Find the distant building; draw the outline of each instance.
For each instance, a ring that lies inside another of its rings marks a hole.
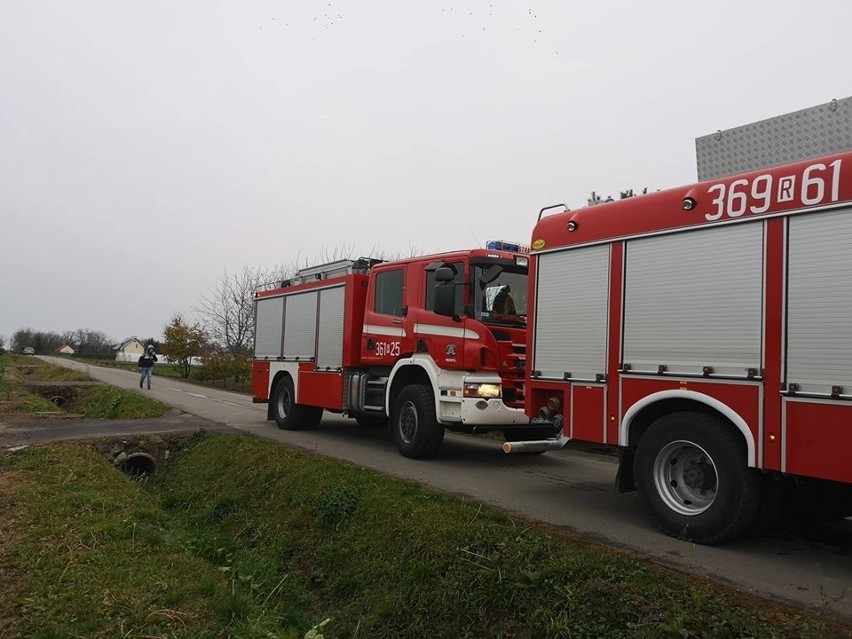
[[[141,341],[135,337],[131,337],[112,347],[116,353],[115,357],[116,361],[130,361],[135,362],[144,352],[145,348]]]
[[[75,353],[74,349],[70,346],[66,344],[58,348],[56,352],[60,354],[71,355]]]

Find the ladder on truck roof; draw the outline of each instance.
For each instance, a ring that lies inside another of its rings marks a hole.
[[[298,270],[294,276],[281,282],[282,288],[316,280],[323,280],[353,274],[367,274],[373,266],[382,262],[384,260],[362,257],[354,260],[348,259],[334,261],[319,265]]]

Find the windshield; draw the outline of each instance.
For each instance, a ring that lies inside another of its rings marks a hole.
[[[525,325],[527,313],[528,276],[526,271],[519,272],[503,270],[492,280],[488,271],[490,267],[476,266],[474,270],[474,284],[473,291],[475,314],[477,318],[486,323],[500,323],[516,325]]]

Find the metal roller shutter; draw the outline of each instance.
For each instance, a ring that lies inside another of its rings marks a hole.
[[[843,394],[852,394],[852,251],[849,244],[852,239],[852,209],[847,208],[839,211],[796,216],[789,220],[787,347],[787,382],[798,384],[801,392],[831,395],[831,386],[843,386]]]
[[[342,368],[345,288],[343,286],[320,291],[320,310],[317,361],[317,366],[324,368]]]
[[[287,300],[284,327],[285,325],[283,355],[287,358],[311,359],[315,357],[316,337],[317,291],[305,293],[288,295]]]
[[[538,259],[538,272],[534,369],[538,371],[541,378],[562,379],[565,373],[570,373],[572,380],[595,380],[597,375],[606,373],[607,323],[610,249],[608,245],[603,245],[540,255]]]
[[[711,366],[714,374],[745,377],[749,368],[761,368],[763,252],[763,223],[755,222],[634,240],[627,243],[626,255],[624,337],[623,361],[631,366],[631,372],[658,372],[658,366],[665,365],[669,373],[702,374],[704,366]]]
[[[283,312],[284,306],[283,297],[258,299],[256,305],[255,358],[277,358],[281,356],[281,347]]]

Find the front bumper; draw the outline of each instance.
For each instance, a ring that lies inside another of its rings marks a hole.
[[[454,393],[443,393],[438,397],[437,415],[439,422],[451,428],[464,426],[464,430],[470,431],[476,427],[484,427],[481,432],[488,430],[501,430],[505,427],[515,426],[520,427],[528,425],[530,421],[523,410],[509,407],[499,398],[489,398],[461,397],[461,392]]]
[[[525,425],[529,423],[529,419],[523,410],[509,407],[499,398],[486,399],[482,398],[463,398],[461,402],[461,423],[468,425],[491,425],[500,426]]]

